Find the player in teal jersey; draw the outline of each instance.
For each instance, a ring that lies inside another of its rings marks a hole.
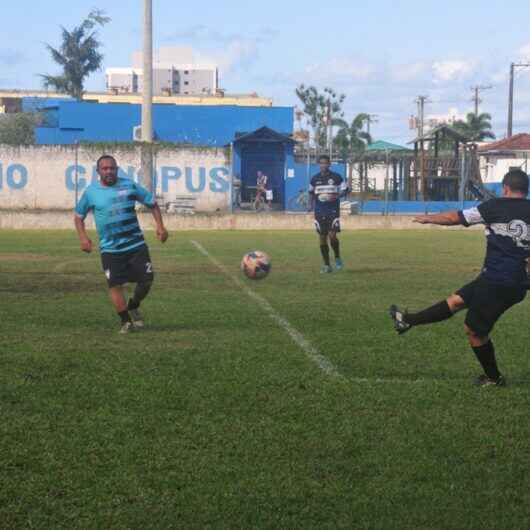
[[[89,212],[93,211],[99,239],[102,264],[107,280],[111,300],[121,320],[121,333],[127,333],[144,325],[139,309],[140,304],[150,290],[154,276],[148,249],[136,215],[135,203],[139,202],[150,209],[156,223],[156,236],[163,243],[168,239],[168,233],[164,226],[161,212],[151,193],[130,179],[118,177],[118,167],[116,161],[112,156],[104,155],[97,160],[97,171],[100,177],[99,182],[89,185],[83,194],[75,210],[75,226],[80,240],[81,250],[88,253],[92,251],[92,243],[86,231],[84,220]],[[136,283],[134,294],[127,304],[124,296],[123,285],[130,282]]]

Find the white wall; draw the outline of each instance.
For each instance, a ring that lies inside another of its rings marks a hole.
[[[76,166],[76,148],[72,146],[47,146],[13,147],[0,145],[0,209],[58,209],[69,210],[74,207],[76,194],[76,169],[79,196],[91,180],[96,180],[95,161],[104,152],[113,155],[117,160],[123,175],[141,182],[141,159],[139,145],[128,149],[101,149],[83,146],[78,147]],[[157,177],[157,194],[168,202],[178,195],[196,198],[196,209],[201,212],[229,210],[230,198],[230,170],[224,149],[211,148],[177,148],[160,150],[156,155],[155,162]]]
[[[530,170],[530,164],[528,160],[528,153],[524,152],[518,152],[514,158],[508,158],[497,156],[491,156],[480,155],[480,169],[482,178],[485,183],[496,183],[501,182],[505,174],[509,171],[510,167],[519,167],[527,172]]]

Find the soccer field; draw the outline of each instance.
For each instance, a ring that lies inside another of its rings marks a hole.
[[[516,306],[501,319],[493,334],[500,367],[510,383],[507,388],[474,388],[469,382],[481,371],[464,337],[462,313],[444,323],[416,329],[398,338],[386,310],[394,301],[412,310],[421,308],[446,296],[478,274],[484,251],[484,236],[478,231],[365,231],[340,234],[345,271],[321,277],[318,237],[312,232],[174,232],[164,246],[147,234],[156,274],[154,289],[142,307],[148,325],[144,331],[124,336],[118,334],[119,322],[110,305],[98,253],[82,255],[74,231],[2,231],[0,235],[0,529],[125,529],[214,528],[263,529],[321,528],[457,530],[464,529],[528,529],[530,524],[530,359],[528,353],[530,299]],[[270,253],[273,265],[271,275],[259,283],[245,279],[238,270],[241,255],[256,248]]]

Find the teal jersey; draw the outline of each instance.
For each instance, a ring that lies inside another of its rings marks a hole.
[[[144,237],[138,221],[135,209],[135,203],[139,202],[148,207],[152,207],[156,204],[153,194],[130,179],[118,178],[114,186],[105,186],[99,182],[89,185],[83,194],[75,210],[77,216],[84,219],[91,210],[93,211],[100,244],[100,252],[105,253],[120,253],[129,251],[145,244]]]

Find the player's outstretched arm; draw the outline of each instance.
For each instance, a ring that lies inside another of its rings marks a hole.
[[[463,224],[460,216],[457,210],[436,214],[420,215],[415,217],[412,222],[423,224],[432,224],[450,226],[455,225],[459,225]]]
[[[83,252],[91,253],[92,249],[92,242],[88,236],[85,225],[84,220],[80,217],[76,215],[74,221],[75,226],[80,242],[80,247]]]
[[[168,233],[164,225],[161,210],[156,202],[151,211],[154,219],[156,223],[156,235],[159,240],[163,243],[168,239]]]

